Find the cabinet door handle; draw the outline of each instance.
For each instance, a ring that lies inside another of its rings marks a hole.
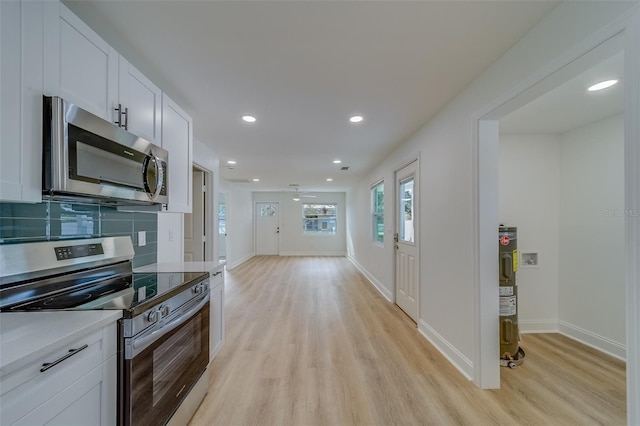
[[[68,353],[60,358],[50,363],[43,363],[40,372],[44,372],[60,363],[88,347],[88,344],[84,344],[84,345],[78,348],[74,349],[70,349]]]
[[[128,130],[128,116],[129,118],[128,111],[128,107],[125,107],[125,109],[123,113],[121,113],[125,116],[124,119],[125,119],[124,124],[124,129],[127,130]]]

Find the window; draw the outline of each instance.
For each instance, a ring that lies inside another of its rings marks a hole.
[[[336,204],[303,204],[303,232],[306,234],[325,234],[329,235],[336,234]]]
[[[372,213],[372,241],[379,243],[383,243],[384,239],[384,183],[380,182],[371,189]]]

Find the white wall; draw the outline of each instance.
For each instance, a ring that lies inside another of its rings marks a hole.
[[[625,358],[625,258],[624,209],[624,136],[623,117],[619,115],[568,133],[561,136],[560,255],[559,318],[560,331],[580,340],[609,352],[621,358]]]
[[[159,212],[158,215],[157,227],[158,233],[158,262],[182,262],[184,259],[184,215],[180,213]],[[194,156],[197,160],[196,164],[210,172],[210,176],[211,180],[210,184],[214,188],[219,187],[219,157],[213,150],[199,141],[194,139],[193,151]],[[211,228],[217,230],[217,220],[218,210],[212,206],[217,206],[218,190],[212,190],[213,197],[210,197],[210,204],[206,210],[209,214],[213,212],[209,219]],[[212,259],[217,261],[218,257],[218,250],[217,246],[218,236],[214,231],[214,238],[212,254]]]
[[[363,187],[347,193],[347,203],[350,209],[347,219],[349,232],[347,237],[349,257],[385,297],[390,301],[394,301],[394,289],[393,285],[394,263],[393,239],[394,229],[394,176],[392,171],[381,170],[370,173],[369,190],[365,191]],[[374,243],[372,234],[371,187],[379,181],[384,181],[384,226],[385,230],[383,243]]]
[[[219,257],[218,214],[219,192],[220,184],[219,161],[219,156],[215,151],[205,144],[195,138],[193,150],[194,156],[194,165],[209,172],[209,182],[206,183],[208,194],[208,204],[205,209],[207,224],[206,228],[208,233],[211,237],[210,250],[210,259],[205,260],[218,261]]]
[[[227,269],[233,269],[254,256],[253,212],[252,192],[238,185],[222,179],[220,179],[221,191],[225,192],[227,213],[226,226],[227,232],[226,257]]]
[[[500,223],[518,227],[518,252],[538,252],[538,268],[528,268],[520,262],[520,268],[517,273],[518,297],[518,319],[520,328],[523,332],[546,331],[557,331],[558,311],[559,249],[560,177],[560,137],[556,135],[506,135],[500,134],[499,174],[500,180],[499,191],[500,195],[499,212]]]
[[[500,221],[518,227],[518,247],[521,253],[530,250],[539,252],[539,268],[528,269],[522,265],[518,273],[520,329],[525,332],[542,331],[558,331],[621,359],[625,359],[625,342],[624,197],[624,139],[623,116],[619,115],[561,135],[500,135]]]
[[[157,220],[157,236],[158,240],[157,249],[157,262],[182,262],[184,259],[184,226],[183,213],[163,212],[159,212]]]
[[[280,255],[335,255],[342,256],[346,255],[346,198],[344,192],[336,192],[308,193],[316,198],[303,198],[299,201],[294,201],[292,192],[253,192],[253,203],[262,201],[271,202],[279,202],[280,210]],[[303,233],[302,207],[304,203],[319,204],[325,203],[337,204],[336,235],[307,235]]]
[[[479,377],[474,369],[477,344],[482,329],[476,325],[475,291],[477,250],[474,245],[476,230],[476,166],[474,154],[478,116],[502,104],[505,98],[513,96],[556,69],[556,65],[564,56],[629,10],[637,6],[637,2],[563,2],[510,50],[414,135],[402,144],[353,187],[349,199],[348,222],[352,227],[348,240],[355,248],[352,255],[360,265],[385,265],[387,270],[392,270],[392,247],[386,244],[383,250],[366,249],[358,252],[358,247],[365,247],[368,242],[357,222],[369,214],[368,196],[371,184],[382,176],[388,179],[402,162],[409,158],[420,155],[420,259],[420,316],[418,325],[421,332],[468,378]],[[367,272],[387,288],[393,287],[390,273],[371,269]],[[497,295],[497,286],[490,291]]]

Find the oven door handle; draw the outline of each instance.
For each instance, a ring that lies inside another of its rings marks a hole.
[[[192,308],[175,319],[165,324],[160,328],[153,331],[149,334],[133,340],[133,357],[134,357],[160,337],[170,332],[190,319],[209,302],[209,295],[208,293],[202,298],[201,298],[197,305]]]

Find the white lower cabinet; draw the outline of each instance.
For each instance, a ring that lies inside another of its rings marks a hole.
[[[224,329],[225,325],[224,318],[224,270],[221,266],[220,269],[211,272],[210,285],[210,340],[209,344],[210,352],[210,363],[224,345]]]
[[[1,393],[0,398],[0,424],[5,425],[106,425],[115,425],[116,421],[117,364],[116,359],[116,324],[114,323],[77,339],[73,342],[50,352],[28,366],[6,375],[0,382]],[[54,363],[47,370],[41,371],[48,363]]]

